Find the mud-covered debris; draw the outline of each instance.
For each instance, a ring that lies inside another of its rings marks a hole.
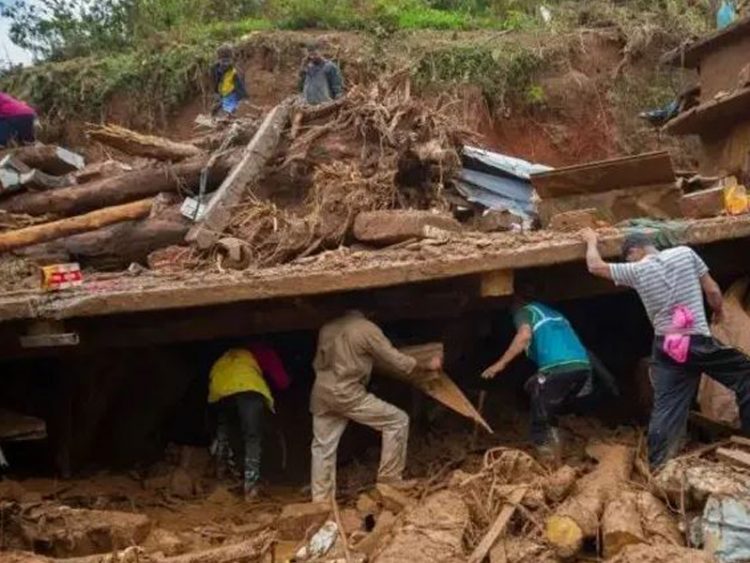
[[[386,509],[392,512],[397,513],[414,504],[416,502],[409,495],[385,483],[378,483],[376,487],[376,491],[381,504]]]
[[[7,504],[0,505],[6,530],[4,547],[14,547],[33,550],[38,553],[58,557],[82,556],[108,552],[143,543],[151,530],[151,520],[143,514],[99,510],[77,509],[52,503],[36,503],[31,505]]]
[[[372,559],[376,563],[403,563],[405,553],[411,563],[440,563],[463,558],[463,537],[470,520],[468,507],[459,494],[453,491],[441,491],[429,497],[423,502],[413,507],[406,512],[402,522],[393,531],[392,538],[384,543],[384,548]]]
[[[297,540],[304,539],[308,531],[312,529],[318,529],[326,520],[331,512],[331,507],[329,503],[325,502],[318,503],[301,503],[289,504],[284,507],[274,526],[282,540]]]
[[[361,516],[373,515],[378,513],[379,509],[379,505],[368,493],[363,493],[357,498],[356,507]]]

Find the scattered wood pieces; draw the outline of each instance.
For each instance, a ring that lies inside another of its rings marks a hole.
[[[522,502],[523,498],[527,491],[527,487],[520,487],[508,496],[508,504],[504,506],[497,518],[483,539],[468,558],[468,563],[481,563],[495,544],[508,525],[518,505]]]
[[[142,134],[114,124],[108,124],[103,126],[91,128],[86,132],[90,138],[128,154],[132,156],[137,156],[159,160],[176,162],[200,154],[202,150],[191,144],[176,142],[166,138],[152,135]]]

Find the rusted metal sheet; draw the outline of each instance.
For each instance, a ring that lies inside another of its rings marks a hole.
[[[666,150],[638,155],[577,165],[532,175],[531,181],[539,196],[543,199],[607,192],[618,189],[658,184],[667,184],[675,182],[676,178],[670,155]]]

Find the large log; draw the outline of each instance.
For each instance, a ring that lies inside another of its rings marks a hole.
[[[166,138],[142,134],[120,126],[109,124],[108,125],[88,130],[88,134],[90,138],[133,156],[137,156],[165,161],[177,162],[202,153],[201,149],[191,144],[176,142]]]
[[[122,205],[104,208],[82,215],[20,229],[0,234],[0,252],[6,251],[71,235],[100,228],[115,223],[142,218],[149,214],[152,204],[152,198],[138,201]]]
[[[268,113],[260,127],[246,147],[243,158],[226,178],[210,201],[202,218],[188,233],[187,242],[196,243],[199,248],[209,248],[218,240],[230,221],[233,208],[240,202],[248,187],[259,179],[266,165],[275,152],[281,137],[282,131],[289,118],[294,98],[288,98]]]
[[[85,164],[83,157],[69,150],[53,145],[31,145],[14,149],[9,153],[22,162],[31,168],[40,170],[48,174],[55,175],[62,175],[82,169]]]
[[[32,260],[42,265],[74,261],[78,262],[84,267],[93,267],[100,271],[111,270],[120,270],[135,262],[145,264],[149,254],[157,249],[182,243],[190,225],[187,220],[174,220],[159,218],[148,218],[143,220],[123,222],[96,230],[17,250],[15,254]]]
[[[627,483],[632,470],[634,452],[632,448],[620,445],[598,443],[587,447],[587,453],[599,462],[597,467],[577,482],[574,492],[558,507],[546,521],[546,538],[561,558],[569,558],[578,553],[586,539],[596,537],[599,529],[600,519],[609,500],[621,490]]]
[[[625,489],[608,503],[602,517],[602,540],[604,557],[608,559],[618,554],[629,545],[643,543],[646,538],[639,513],[636,493]]]
[[[53,214],[59,216],[69,216],[83,213],[99,208],[116,205],[156,195],[161,192],[172,192],[182,188],[195,188],[199,183],[201,171],[208,163],[209,157],[205,155],[192,158],[181,163],[140,170],[75,186],[39,193],[30,193],[20,194],[0,203],[0,209],[14,213],[21,213],[32,215]],[[213,189],[224,177],[232,165],[232,157],[219,158],[211,169],[208,179],[208,187]]]

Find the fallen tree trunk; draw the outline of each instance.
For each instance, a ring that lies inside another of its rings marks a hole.
[[[135,262],[145,265],[150,254],[157,249],[182,243],[190,225],[186,219],[182,221],[159,218],[158,217],[120,223],[96,230],[17,250],[15,254],[29,259],[41,265],[77,261],[84,267],[93,267],[101,271],[113,271],[120,270]]]
[[[142,218],[148,215],[154,199],[150,198],[130,203],[101,209],[82,215],[20,229],[0,234],[0,252],[6,251],[71,235],[100,228],[115,223]]]
[[[561,558],[573,557],[582,547],[585,539],[595,537],[599,529],[599,522],[608,501],[626,485],[632,470],[634,453],[632,448],[620,445],[598,443],[587,447],[587,453],[599,462],[596,468],[578,481],[573,492],[553,513],[546,521],[546,538]]]
[[[292,105],[292,97],[275,106],[266,116],[263,122],[245,149],[242,159],[225,179],[209,203],[201,220],[189,232],[186,240],[190,243],[196,243],[200,249],[210,248],[219,238],[229,223],[232,213],[232,208],[240,202],[249,185],[258,180],[268,162],[275,152],[281,138],[282,131],[288,121]]]
[[[64,175],[82,169],[85,164],[83,157],[69,150],[53,145],[31,145],[14,149],[9,153],[22,162],[31,168],[36,169],[51,175]]]
[[[635,493],[628,491],[624,491],[608,502],[602,518],[602,540],[604,557],[608,559],[618,554],[629,545],[645,542],[645,534],[642,526]]]
[[[114,148],[130,155],[156,159],[162,161],[168,161],[177,162],[198,155],[203,151],[192,144],[176,142],[163,137],[142,134],[116,125],[109,124],[105,126],[91,129],[87,132],[90,138],[94,140]]]
[[[39,193],[23,193],[0,202],[0,209],[13,213],[21,213],[30,215],[53,214],[59,216],[68,216],[80,214],[96,209],[120,204],[156,195],[161,192],[172,192],[182,188],[195,188],[199,183],[201,171],[208,163],[208,155],[193,158],[178,164],[140,170],[75,186]],[[232,156],[218,159],[209,174],[208,185],[211,189],[216,186],[232,167]]]

